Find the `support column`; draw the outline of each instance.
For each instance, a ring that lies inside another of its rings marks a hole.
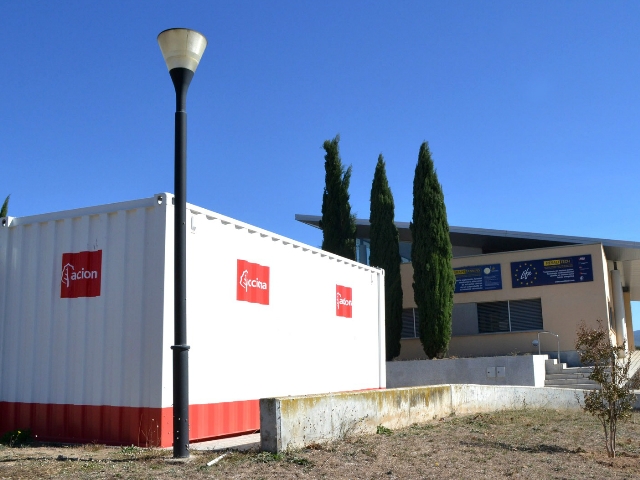
[[[628,352],[627,332],[625,318],[625,311],[623,293],[620,272],[614,265],[614,270],[611,271],[612,288],[614,309],[616,336],[617,343],[620,347],[624,342],[625,346],[625,357]]]
[[[623,294],[625,309],[625,320],[627,327],[627,332],[628,350],[632,352],[635,350],[635,345],[633,327],[633,321],[632,316],[630,296],[630,292],[629,287],[623,287]]]

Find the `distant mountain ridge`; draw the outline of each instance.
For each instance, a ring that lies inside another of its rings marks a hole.
[[[633,332],[634,339],[634,343],[636,346],[640,346],[640,330],[637,330]]]

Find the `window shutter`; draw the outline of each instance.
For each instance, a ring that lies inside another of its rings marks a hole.
[[[478,327],[479,333],[508,332],[509,330],[509,310],[507,301],[501,301],[497,302],[477,303],[478,323]]]
[[[541,299],[533,299],[510,301],[509,303],[511,322],[511,327],[512,331],[541,330],[543,329],[543,325],[541,303]]]
[[[416,338],[416,330],[414,326],[414,321],[413,308],[403,309],[402,316],[402,327],[401,338]]]

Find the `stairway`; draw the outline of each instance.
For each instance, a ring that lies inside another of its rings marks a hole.
[[[600,388],[599,384],[587,378],[593,369],[590,367],[567,367],[565,363],[558,364],[556,359],[548,359],[545,363],[545,387],[580,389],[591,390]],[[640,370],[640,351],[636,350],[631,352],[631,364],[628,375],[630,379],[636,371]]]
[[[575,389],[592,390],[600,388],[599,384],[587,378],[593,369],[590,367],[567,367],[565,363],[558,363],[556,359],[548,359],[545,363],[545,387],[562,388]]]

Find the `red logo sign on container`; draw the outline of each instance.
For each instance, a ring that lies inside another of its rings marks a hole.
[[[237,262],[237,300],[266,305],[269,305],[269,267],[238,259]]]
[[[352,318],[352,288],[344,286],[336,285],[336,315],[348,318]]]
[[[75,253],[62,253],[61,284],[61,298],[95,297],[100,296],[101,290],[101,276],[102,250],[96,251],[86,251]]]

